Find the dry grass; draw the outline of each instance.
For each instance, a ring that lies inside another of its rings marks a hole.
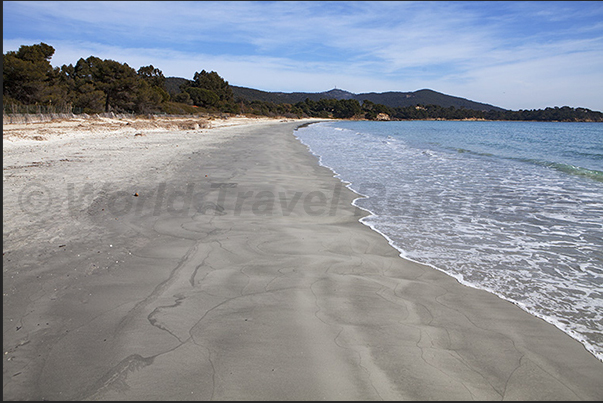
[[[27,139],[41,141],[48,140],[54,137],[76,134],[122,132],[135,134],[144,131],[200,130],[212,128],[211,120],[204,118],[137,118],[131,119],[119,118],[91,117],[87,118],[64,118],[43,122],[3,124],[3,139],[8,140]]]

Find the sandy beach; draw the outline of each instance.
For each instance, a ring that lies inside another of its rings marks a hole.
[[[359,196],[348,189],[295,138],[294,129],[317,120],[255,119],[236,117],[225,119],[70,119],[47,122],[3,125],[3,400],[573,400],[603,400],[603,363],[567,334],[490,293],[467,287],[440,271],[402,259],[385,238],[358,221],[365,213],[351,204]]]

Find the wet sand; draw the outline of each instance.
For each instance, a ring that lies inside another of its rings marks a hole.
[[[233,124],[147,129],[119,126],[110,132],[96,131],[85,125],[55,137],[47,124],[44,140],[20,134],[4,140],[3,317],[3,400],[603,400],[603,363],[563,332],[492,294],[460,285],[455,279],[429,267],[403,260],[382,236],[357,221],[366,213],[350,205],[357,195],[345,187],[292,134],[303,121],[258,120],[249,123],[231,120]]]

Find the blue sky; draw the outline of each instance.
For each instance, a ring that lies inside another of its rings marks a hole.
[[[75,64],[80,58],[93,56],[125,63],[134,68],[151,65],[161,70],[166,77],[192,78],[196,71],[215,71],[231,84],[269,91],[298,92],[323,92],[335,87],[356,93],[398,91],[414,91],[425,88],[514,110],[559,106],[584,107],[603,112],[603,2],[597,1],[500,1],[436,2],[286,1],[198,1],[65,1],[3,1],[3,53],[43,41],[56,49],[51,65]]]

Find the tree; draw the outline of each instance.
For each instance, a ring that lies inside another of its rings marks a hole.
[[[193,105],[193,102],[189,94],[189,93],[184,91],[175,95],[174,100],[175,102],[182,103],[190,105]]]
[[[208,73],[204,69],[200,73],[196,71],[191,86],[211,91],[216,94],[221,102],[226,103],[233,102],[234,100],[232,90],[227,82],[214,71]]]
[[[60,85],[65,87],[67,91],[67,100],[79,111],[86,113],[99,113],[105,111],[106,97],[104,92],[96,87],[92,73],[91,60],[87,60],[80,58],[75,66],[71,65],[62,65],[60,73]]]
[[[155,86],[165,90],[165,78],[162,71],[152,65],[144,66],[139,68],[137,72],[138,76],[144,80],[152,86]]]
[[[165,78],[162,72],[158,69],[151,65],[141,67],[137,72],[140,81],[135,104],[136,112],[147,113],[161,110],[161,104],[170,100],[170,96],[165,88]]]
[[[111,60],[102,60],[97,57],[91,56],[86,59],[80,58],[75,66],[63,66],[61,70],[61,79],[70,92],[70,97],[75,107],[82,108],[85,113],[95,113],[112,111],[123,112],[137,112],[146,113],[152,110],[158,110],[157,106],[162,102],[162,94],[154,90],[148,83],[138,76],[137,72],[126,64]]]
[[[139,84],[134,102],[134,110],[138,113],[146,114],[160,111],[162,103],[169,98],[168,93],[156,86],[151,86],[147,81],[141,80]],[[167,95],[167,99],[164,98],[164,95]]]
[[[3,96],[12,99],[23,104],[29,105],[38,103],[43,104],[47,103],[50,99],[51,92],[50,88],[54,83],[56,74],[51,65],[50,60],[55,51],[53,47],[44,43],[28,46],[24,45],[20,47],[18,51],[10,51],[3,55]]]
[[[16,56],[20,59],[27,61],[34,62],[34,63],[44,61],[49,62],[54,54],[55,50],[53,47],[42,42],[42,43],[35,45],[28,46],[22,45],[16,53]]]
[[[344,99],[336,101],[333,110],[333,115],[335,118],[348,119],[360,114],[362,111],[360,104],[356,99]]]
[[[106,113],[112,110],[120,112],[130,112],[134,111],[136,94],[139,86],[136,71],[125,63],[124,64],[111,60],[100,60],[99,58],[91,57],[91,69],[93,79],[96,83],[97,88],[103,91],[106,95],[105,108]]]
[[[365,113],[365,118],[371,120],[375,120],[380,113],[383,113],[392,116],[397,112],[393,109],[385,105],[381,104],[376,104],[369,100],[363,100],[361,111]]]
[[[78,87],[78,93],[73,105],[84,113],[99,113],[105,111],[106,100],[106,96],[103,91],[95,89],[94,85],[91,83],[84,83]]]
[[[324,98],[316,102],[314,109],[317,113],[316,117],[317,116],[323,118],[327,118],[332,116],[337,100],[332,98],[328,99]]]
[[[220,100],[218,95],[214,92],[210,90],[203,88],[194,87],[190,87],[186,89],[186,91],[192,100],[194,105],[199,106],[206,107],[217,107]]]

